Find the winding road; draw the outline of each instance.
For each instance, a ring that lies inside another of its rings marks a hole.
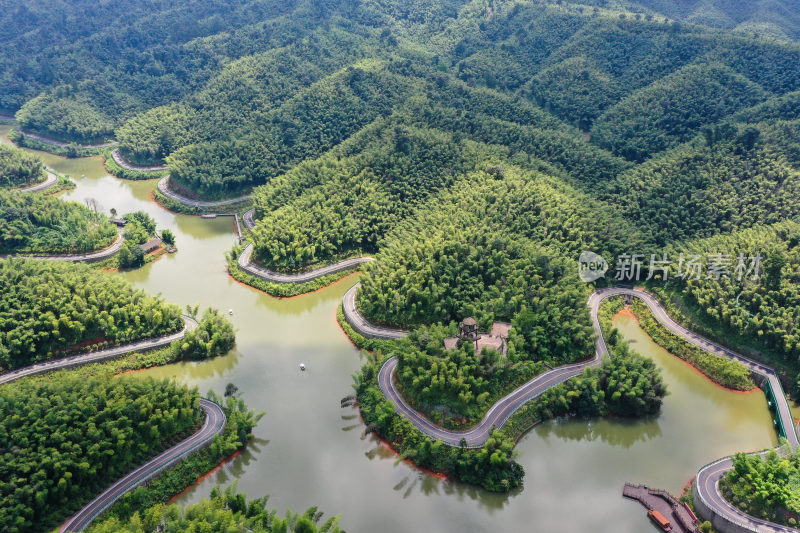
[[[26,193],[31,193],[43,191],[50,188],[58,182],[58,178],[53,172],[46,171],[46,179],[42,182],[26,188],[18,189],[17,192]]]
[[[452,446],[459,446],[464,440],[468,447],[479,447],[488,439],[493,429],[502,427],[511,415],[524,404],[540,395],[550,387],[557,385],[583,372],[585,368],[597,365],[609,352],[602,335],[598,317],[599,307],[603,300],[616,295],[640,298],[644,302],[661,325],[687,342],[716,355],[737,361],[769,383],[776,399],[777,414],[786,430],[788,444],[793,451],[798,449],[800,443],[789,406],[777,375],[773,369],[736,353],[692,332],[672,319],[654,296],[644,291],[615,287],[597,290],[590,295],[588,304],[597,340],[594,358],[583,362],[555,368],[537,376],[501,399],[493,405],[479,424],[466,431],[450,431],[434,424],[409,406],[397,389],[393,378],[398,362],[395,356],[388,358],[378,373],[379,388],[394,405],[397,411],[408,418],[414,426],[427,435]],[[715,518],[714,527],[733,525],[743,531],[774,533],[796,532],[799,530],[751,517],[724,500],[719,488],[719,481],[732,466],[732,458],[726,457],[703,467],[696,476],[694,496]],[[367,337],[390,340],[403,338],[408,332],[371,325],[358,311],[355,297],[359,284],[355,284],[343,297],[343,308],[345,319],[359,333]]]
[[[219,405],[204,399],[200,399],[200,406],[205,414],[204,423],[199,430],[169,449],[151,459],[114,483],[73,516],[60,528],[58,532],[80,532],[90,525],[93,520],[126,493],[170,467],[188,455],[209,444],[224,428],[226,421],[225,414]],[[176,340],[182,339],[188,331],[197,327],[197,321],[187,316],[182,316],[185,325],[181,331],[168,335],[152,339],[147,339],[122,346],[91,353],[82,354],[36,364],[0,375],[0,384],[6,384],[27,376],[63,369],[114,358],[135,351],[146,351],[166,346]]]
[[[726,521],[734,524],[742,530],[763,533],[795,533],[799,530],[750,516],[729,503],[722,495],[719,488],[719,483],[724,476],[733,466],[732,458],[726,457],[709,464],[700,469],[695,479],[693,493],[696,504],[699,497],[703,504],[718,515],[724,516]],[[757,452],[758,455],[764,456],[765,452]],[[715,522],[715,527],[719,528]]]
[[[144,166],[136,166],[127,161],[122,155],[119,148],[114,148],[111,152],[112,158],[116,164],[123,168],[131,171],[148,172],[154,172],[163,171],[168,169],[167,165]]]
[[[38,135],[21,131],[20,132],[22,135],[46,144],[61,148],[69,147],[71,143],[64,142]],[[114,141],[113,142],[94,144],[78,144],[76,148],[84,150],[104,148],[116,146],[120,143]]]
[[[117,228],[117,239],[108,247],[98,251],[81,254],[69,255],[30,256],[24,255],[8,255],[0,256],[0,259],[5,259],[9,257],[14,257],[41,260],[47,260],[73,262],[82,262],[91,263],[104,260],[118,253],[125,241],[122,228]]]
[[[305,283],[324,276],[354,269],[361,264],[374,260],[370,257],[359,257],[348,259],[329,265],[306,272],[294,274],[283,274],[271,271],[255,264],[251,262],[252,253],[254,248],[252,244],[247,244],[239,257],[238,262],[239,268],[246,272],[269,282],[285,284],[294,283]]]
[[[255,209],[250,209],[242,214],[242,219],[246,228],[250,230],[253,230],[255,226],[255,218],[254,220],[255,213]]]
[[[173,200],[188,206],[203,209],[218,207],[242,202],[250,199],[250,195],[234,198],[216,201],[206,201],[194,200],[181,195],[173,191],[169,187],[169,174],[160,179],[157,184],[158,190],[165,196]]]
[[[226,421],[225,414],[219,405],[204,399],[200,399],[200,405],[206,416],[202,427],[195,433],[144,464],[117,481],[74,515],[60,528],[58,532],[80,532],[90,525],[92,521],[127,492],[138,486],[179,461],[188,455],[210,444],[214,437],[223,431]]]
[[[119,357],[127,353],[138,351],[148,351],[166,346],[177,340],[182,339],[188,331],[197,327],[197,322],[192,318],[182,315],[184,322],[184,328],[175,333],[160,337],[142,340],[122,346],[114,347],[94,352],[80,354],[64,358],[50,360],[0,374],[0,385],[8,383],[24,377],[82,365]]]

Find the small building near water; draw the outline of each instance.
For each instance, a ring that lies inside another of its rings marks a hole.
[[[157,238],[153,238],[141,245],[141,249],[143,250],[144,254],[148,254],[153,252],[157,250],[161,247],[161,239]]]
[[[474,345],[475,353],[480,354],[484,348],[490,348],[495,350],[506,356],[508,347],[507,340],[512,325],[504,322],[494,322],[490,332],[486,333],[479,332],[476,320],[470,317],[464,319],[459,325],[459,334],[455,337],[449,337],[444,339],[444,346],[447,351],[452,350],[457,346],[459,341],[469,342]]]

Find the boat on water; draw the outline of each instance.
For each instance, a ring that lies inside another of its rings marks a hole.
[[[673,531],[671,524],[666,518],[663,514],[656,510],[650,509],[647,514],[650,519],[665,532],[669,532]]]

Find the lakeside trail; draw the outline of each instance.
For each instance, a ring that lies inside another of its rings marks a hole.
[[[609,353],[598,319],[599,307],[603,300],[616,295],[639,298],[646,304],[657,321],[670,332],[691,344],[715,355],[733,360],[743,365],[754,375],[762,379],[764,388],[769,387],[776,401],[777,418],[786,435],[788,448],[795,452],[800,444],[787,399],[776,373],[772,368],[752,360],[692,332],[672,319],[654,296],[642,290],[613,287],[595,290],[587,301],[597,339],[594,357],[584,362],[555,368],[537,376],[499,400],[491,407],[479,424],[466,431],[451,431],[434,424],[409,406],[396,388],[393,377],[397,364],[397,357],[390,357],[379,370],[378,380],[380,389],[395,406],[399,414],[408,418],[415,427],[425,434],[452,446],[459,446],[463,438],[469,447],[480,447],[489,437],[493,429],[502,427],[512,414],[530,400],[535,399],[548,389],[582,373],[585,368],[598,365]],[[726,456],[700,469],[695,479],[693,495],[694,503],[704,516],[710,519],[715,528],[726,531],[749,531],[767,533],[784,533],[800,531],[750,516],[727,502],[722,495],[719,486],[720,479],[733,467],[732,459]],[[355,331],[367,337],[388,340],[398,339],[408,335],[406,331],[373,326],[358,312],[355,295],[359,284],[355,284],[343,297],[344,317]]]
[[[177,444],[152,458],[115,482],[70,518],[59,528],[59,532],[80,532],[90,525],[92,521],[126,493],[159,474],[192,453],[210,444],[214,437],[223,431],[226,421],[225,413],[219,405],[201,398],[200,407],[206,416],[200,429]],[[160,337],[148,339],[109,349],[39,363],[12,371],[0,375],[0,385],[9,383],[23,377],[74,367],[118,357],[132,352],[150,350],[166,346],[184,337],[186,332],[197,327],[197,322],[189,317],[183,315],[184,327],[178,332]]]
[[[47,190],[58,182],[58,177],[53,173],[49,171],[46,171],[46,179],[42,182],[29,187],[17,190],[18,192],[25,193],[31,193],[43,191]]]
[[[111,156],[115,163],[126,170],[142,172],[156,172],[163,171],[168,169],[167,165],[138,166],[131,163],[126,160],[121,153],[119,148],[114,148],[111,152]]]
[[[71,255],[36,255],[32,256],[20,255],[0,255],[0,259],[5,259],[11,257],[26,258],[30,259],[73,262],[81,262],[92,263],[101,261],[109,258],[120,251],[125,241],[122,228],[117,228],[117,237],[111,245],[104,249],[98,251]]]

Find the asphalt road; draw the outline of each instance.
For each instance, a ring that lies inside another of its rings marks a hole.
[[[90,263],[104,260],[118,253],[125,241],[122,228],[117,228],[118,237],[113,244],[106,248],[95,252],[71,255],[30,256],[21,255],[17,257],[41,260],[48,260],[74,262],[85,262]],[[0,256],[0,259],[4,259],[10,256]]]
[[[60,528],[58,532],[80,532],[90,525],[92,521],[126,493],[179,461],[188,455],[208,445],[216,435],[220,434],[224,428],[226,421],[225,415],[220,406],[205,399],[200,399],[200,406],[204,411],[206,416],[203,426],[197,432],[161,454],[155,457],[117,481],[74,515]]]
[[[122,346],[109,348],[100,351],[76,355],[64,358],[50,360],[0,374],[0,385],[28,376],[82,365],[119,357],[127,353],[138,351],[147,351],[166,346],[177,340],[182,339],[187,331],[195,328],[197,324],[196,320],[183,315],[185,326],[181,331],[161,337],[143,340]]]
[[[58,177],[54,174],[52,172],[46,171],[46,179],[42,182],[29,187],[17,190],[18,192],[25,193],[30,193],[43,191],[51,187],[57,183]]]
[[[496,403],[487,414],[487,418],[472,430],[465,432],[449,432],[432,424],[407,406],[395,388],[391,376],[397,364],[391,359],[387,361],[379,375],[382,390],[419,429],[436,438],[458,443],[462,437],[470,436],[475,444],[485,441],[492,427],[500,427],[497,423],[505,420],[510,413],[529,400],[536,397],[549,387],[560,383],[579,373],[584,367],[593,365],[609,353],[601,332],[598,317],[599,306],[606,298],[617,295],[630,296],[643,300],[660,324],[674,334],[702,349],[722,357],[733,359],[770,381],[777,398],[777,412],[787,432],[787,440],[794,451],[800,445],[790,410],[776,373],[770,368],[740,355],[690,331],[673,320],[655,298],[647,292],[623,288],[598,289],[589,296],[588,303],[597,340],[595,355],[593,359],[579,364],[556,368],[538,376]],[[373,326],[358,312],[355,297],[359,284],[355,284],[343,297],[343,307],[345,318],[356,331],[368,337],[386,339],[397,339],[407,335],[405,331]],[[491,416],[496,410],[505,416]]]
[[[517,409],[549,388],[559,384],[583,372],[586,367],[597,365],[603,357],[608,356],[608,350],[601,333],[598,316],[599,307],[603,300],[614,295],[632,296],[643,300],[661,325],[693,345],[720,356],[736,360],[769,381],[777,397],[777,411],[787,429],[787,440],[793,451],[798,448],[798,439],[787,401],[773,369],[742,356],[690,331],[673,320],[655,298],[647,292],[623,288],[598,289],[591,294],[587,303],[589,307],[597,340],[594,358],[586,362],[555,368],[536,377],[496,402],[478,425],[466,431],[451,431],[435,425],[407,404],[395,386],[393,378],[398,363],[395,357],[389,358],[380,370],[378,376],[379,386],[386,397],[395,404],[397,411],[405,416],[423,433],[453,446],[458,446],[464,439],[469,447],[479,447],[488,439],[493,428],[500,428]],[[795,532],[799,530],[775,524],[749,516],[733,506],[722,497],[718,487],[719,481],[732,466],[732,458],[724,458],[702,468],[698,473],[696,483],[698,495],[713,511],[746,529],[758,532]],[[358,312],[355,302],[355,296],[359,283],[346,292],[343,302],[344,314],[351,326],[363,335],[375,338],[388,339],[402,338],[407,332],[372,326]]]
[[[797,433],[794,429],[794,423],[789,406],[777,375],[773,369],[721,346],[691,331],[674,321],[666,312],[654,296],[646,292],[637,290],[618,288],[610,288],[596,291],[603,299],[613,295],[629,295],[639,298],[646,303],[650,310],[662,326],[691,344],[716,355],[734,360],[748,368],[752,372],[758,374],[768,381],[777,398],[777,412],[787,433],[787,440],[794,451],[800,444]],[[596,316],[596,309],[592,309],[592,315]]]
[[[347,321],[353,329],[364,337],[389,340],[394,340],[402,338],[408,335],[406,331],[395,329],[381,327],[372,325],[361,315],[357,308],[356,301],[356,295],[357,291],[360,286],[360,282],[349,289],[345,294],[342,302],[344,315]]]
[[[21,132],[23,135],[43,143],[62,148],[69,146],[70,143],[65,142],[30,133]],[[105,148],[118,145],[118,142],[114,141],[114,142],[95,144],[77,145],[77,149],[84,149]]]
[[[202,209],[223,206],[244,201],[249,199],[250,195],[243,196],[224,200],[214,201],[203,201],[190,199],[179,194],[168,188],[169,176],[166,176],[158,181],[157,186],[160,192],[169,198],[185,205]]]
[[[723,476],[732,468],[733,464],[731,457],[726,457],[704,467],[698,472],[695,482],[695,489],[706,504],[718,514],[723,515],[743,529],[755,532],[772,533],[778,532],[782,533],[795,532],[800,530],[773,523],[747,515],[724,499],[719,489],[719,483]]]
[[[254,209],[250,209],[243,213],[242,217],[245,227],[250,230],[254,229],[255,225],[255,221],[254,216],[255,212]]]
[[[251,262],[251,258],[253,250],[253,244],[248,244],[239,256],[238,263],[239,268],[255,276],[270,282],[277,283],[305,283],[324,276],[356,268],[358,265],[374,260],[370,257],[358,257],[345,260],[310,271],[296,274],[283,274],[271,271],[257,265]]]
[[[153,172],[167,170],[167,165],[145,166],[137,166],[130,163],[124,158],[120,152],[119,148],[116,148],[111,151],[112,159],[121,167],[132,171],[149,172]]]
[[[219,405],[201,398],[200,405],[206,416],[203,426],[191,436],[145,463],[116,482],[74,515],[60,528],[60,532],[73,531],[78,532],[84,529],[101,513],[127,492],[171,466],[186,456],[209,444],[213,438],[223,430],[227,418]],[[26,376],[72,367],[117,357],[130,352],[159,348],[183,337],[187,331],[197,326],[197,321],[184,315],[185,327],[179,332],[159,338],[145,340],[114,348],[40,363],[0,375],[0,384],[5,384]]]

